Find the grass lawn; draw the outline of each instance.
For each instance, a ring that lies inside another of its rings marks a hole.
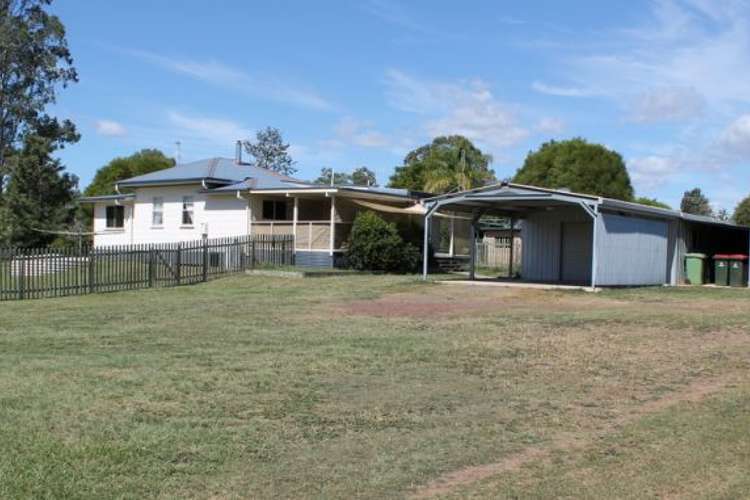
[[[425,284],[408,277],[354,275],[300,280],[241,275],[194,286],[1,304],[0,313],[0,498],[379,498],[420,497],[733,498],[746,496],[750,485],[750,290],[636,288],[594,294]]]

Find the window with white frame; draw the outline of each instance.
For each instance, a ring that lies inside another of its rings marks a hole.
[[[154,197],[152,201],[152,226],[157,227],[163,226],[164,219],[163,218],[163,197]]]
[[[182,226],[194,226],[194,202],[192,196],[183,196],[182,219]]]

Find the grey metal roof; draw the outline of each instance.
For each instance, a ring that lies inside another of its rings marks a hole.
[[[124,188],[153,185],[164,185],[203,182],[213,185],[205,192],[214,193],[224,193],[242,191],[325,189],[329,187],[340,190],[368,193],[407,198],[415,197],[407,190],[390,188],[343,185],[328,186],[313,184],[266,169],[243,163],[238,165],[233,159],[223,158],[212,158],[185,164],[120,181],[117,186]]]
[[[418,198],[408,190],[403,189],[361,186],[345,185],[332,185],[315,184],[292,180],[282,180],[273,184],[267,183],[260,183],[256,178],[251,178],[239,182],[207,190],[210,193],[223,193],[241,191],[254,191],[275,190],[294,191],[317,190],[332,190],[365,193],[411,199]]]
[[[715,218],[690,214],[675,210],[660,208],[636,203],[561,190],[557,190],[504,182],[499,184],[456,193],[452,193],[427,199],[426,201],[443,205],[454,203],[480,206],[484,203],[495,201],[537,202],[542,204],[546,199],[550,202],[576,202],[588,205],[597,205],[602,208],[656,217],[687,220],[687,221],[746,229],[750,229],[746,226],[738,225],[730,221],[723,221]]]
[[[119,187],[131,187],[158,184],[172,184],[203,181],[214,184],[235,184],[251,179],[255,182],[256,187],[270,188],[286,186],[288,182],[302,183],[304,182],[270,170],[243,163],[237,164],[233,159],[223,158],[212,158],[178,165],[174,167],[131,178],[118,182]]]

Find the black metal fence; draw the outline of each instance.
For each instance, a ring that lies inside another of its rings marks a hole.
[[[293,239],[292,235],[256,235],[202,240],[189,242],[99,247],[43,248],[0,248],[0,301],[43,298],[158,287],[167,287],[199,283],[224,274],[240,272],[261,265],[281,266],[294,264]]]

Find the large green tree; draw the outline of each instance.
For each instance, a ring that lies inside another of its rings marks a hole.
[[[298,171],[294,166],[295,163],[289,152],[290,145],[284,142],[281,133],[278,129],[272,127],[268,127],[257,132],[255,141],[245,140],[243,144],[246,151],[253,156],[253,165],[271,170],[287,175],[292,175]]]
[[[10,174],[8,160],[13,156],[15,151],[22,148],[28,135],[44,135],[52,151],[68,142],[75,142],[78,138],[73,124],[68,119],[60,122],[46,113],[47,106],[55,102],[57,89],[77,80],[77,74],[67,45],[64,26],[58,18],[46,12],[45,8],[51,0],[0,0],[0,193],[4,192],[1,184],[7,181]]]
[[[713,212],[709,200],[703,193],[701,189],[697,187],[689,191],[684,192],[680,207],[681,211],[686,213],[704,216],[712,216]]]
[[[0,240],[6,245],[31,247],[47,245],[56,238],[54,233],[72,222],[75,211],[75,200],[78,180],[76,176],[66,173],[60,161],[51,157],[55,147],[52,141],[37,135],[28,135],[21,150],[8,157],[8,161],[10,174],[0,211]]]
[[[746,226],[750,226],[750,195],[741,201],[736,207],[733,215],[733,219],[735,223]]]
[[[389,181],[389,186],[427,192],[442,193],[479,187],[495,180],[494,171],[489,167],[493,157],[484,153],[468,139],[460,135],[436,137],[430,144],[421,146],[407,154],[401,166],[397,166]]]
[[[97,170],[93,180],[86,188],[84,194],[90,196],[113,194],[115,183],[125,179],[172,167],[175,163],[174,159],[167,157],[160,151],[156,149],[144,149],[129,156],[115,158],[105,165]]]
[[[629,201],[633,199],[633,189],[629,175],[621,155],[601,145],[590,143],[580,137],[570,140],[545,142],[537,151],[529,153],[523,165],[514,176],[513,182],[555,189],[566,188],[576,192],[601,196]]]

